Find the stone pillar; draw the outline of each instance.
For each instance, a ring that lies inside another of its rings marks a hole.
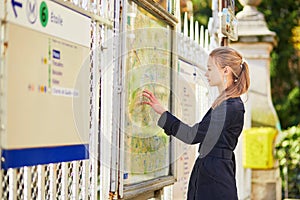
[[[263,14],[258,11],[256,7],[260,4],[261,0],[239,0],[244,7],[241,12],[237,13],[238,25],[238,41],[230,43],[230,46],[241,52],[248,63],[250,72],[250,88],[248,94],[248,102],[246,105],[246,109],[251,112],[251,127],[272,127],[280,130],[280,124],[272,102],[270,80],[270,54],[273,48],[276,44],[275,33],[269,30],[265,21]],[[277,200],[281,199],[281,183],[278,166],[275,165],[273,169],[264,170],[252,169],[251,182],[251,200],[259,200],[268,199]]]
[[[251,112],[252,116],[251,118],[252,126],[256,127],[263,126],[271,126],[280,129],[279,121],[273,105],[271,97],[270,74],[270,54],[276,42],[275,37],[275,33],[270,31],[267,27],[263,14],[258,11],[256,7],[260,2],[262,0],[239,0],[244,6],[244,10],[237,14],[238,22],[238,33],[239,39],[236,43],[231,43],[231,46],[241,51],[248,62],[250,67],[251,83],[249,95],[251,102]]]

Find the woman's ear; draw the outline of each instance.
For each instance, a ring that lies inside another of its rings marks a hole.
[[[224,69],[224,75],[228,75],[230,70],[229,68],[231,68],[229,66],[225,66]]]

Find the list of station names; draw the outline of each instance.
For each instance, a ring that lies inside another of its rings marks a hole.
[[[55,39],[52,39],[51,42],[49,46],[49,51],[51,61],[49,64],[49,85],[51,85],[51,89],[52,95],[62,96],[69,97],[78,97],[79,95],[79,91],[74,89],[74,87],[66,87],[64,82],[68,77],[68,69],[66,69],[72,67],[70,66],[66,66],[65,63],[64,58],[66,51],[67,48],[68,52],[72,52],[72,50],[76,50],[78,47],[75,45],[73,45],[64,41]]]

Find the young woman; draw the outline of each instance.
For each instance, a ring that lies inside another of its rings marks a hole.
[[[194,165],[190,178],[188,190],[188,200],[238,200],[235,176],[235,157],[233,152],[237,144],[238,138],[243,128],[244,122],[244,106],[240,96],[248,90],[250,82],[248,66],[239,52],[229,47],[220,47],[213,50],[209,56],[206,77],[210,86],[217,86],[220,94],[214,102],[206,114],[200,122],[191,127],[182,122],[165,109],[159,102],[152,92],[144,90],[142,95],[147,98],[143,103],[151,106],[157,113],[161,115],[157,124],[163,128],[166,134],[174,136],[187,144],[193,144],[200,143],[199,152],[199,156]]]

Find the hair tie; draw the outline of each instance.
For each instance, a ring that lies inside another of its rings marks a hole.
[[[241,61],[240,67],[243,68],[243,64],[247,61],[243,58],[242,59],[242,63]]]

